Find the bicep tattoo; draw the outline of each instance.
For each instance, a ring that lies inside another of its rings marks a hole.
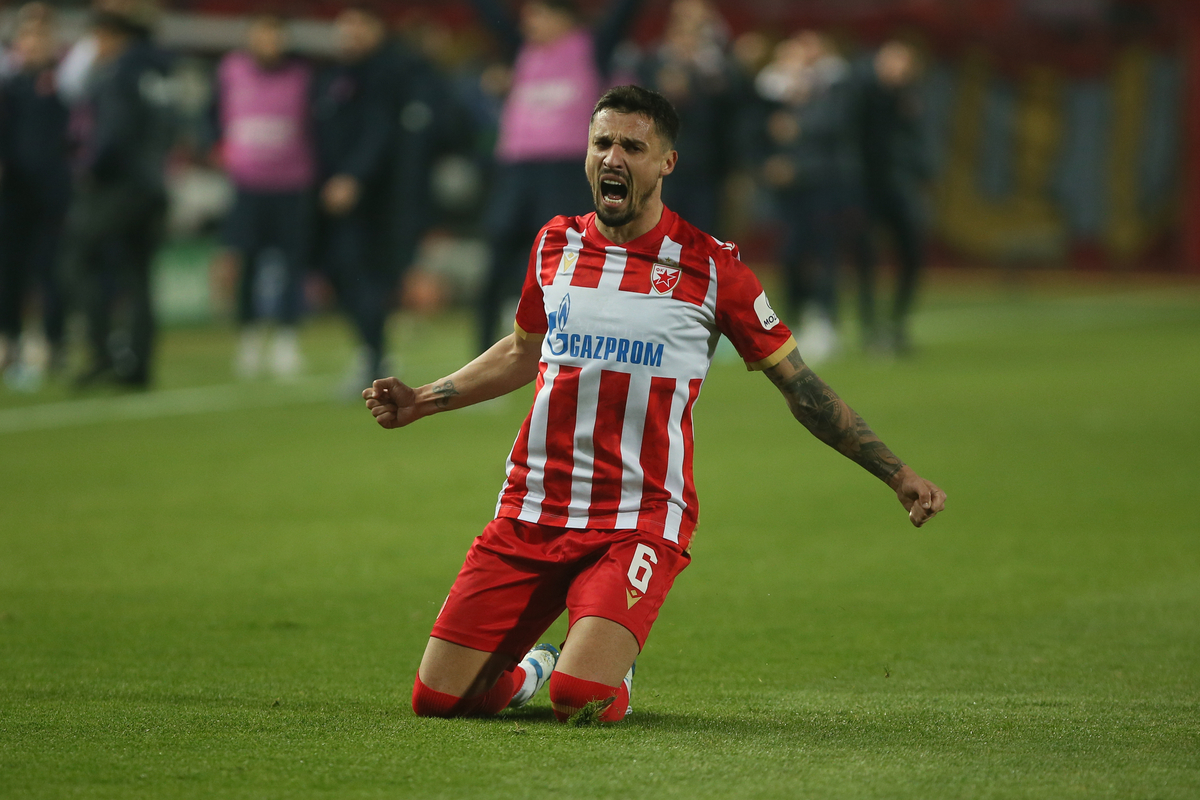
[[[796,371],[784,378],[774,371],[767,374],[785,397],[793,416],[815,436],[886,482],[904,466],[903,462],[891,452],[857,413],[851,408],[803,362],[798,352],[793,351],[787,361]]]

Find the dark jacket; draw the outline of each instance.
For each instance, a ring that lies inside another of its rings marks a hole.
[[[398,55],[390,43],[386,43],[359,62],[333,64],[320,72],[314,84],[313,114],[319,176],[322,181],[337,174],[347,174],[357,179],[366,194],[385,190],[392,178],[399,114],[399,75],[401,67]]]
[[[893,88],[883,85],[876,74],[872,56],[858,60],[854,65],[855,98],[854,125],[862,160],[864,182],[868,190],[885,187],[927,177],[930,171],[927,156],[920,133],[919,104],[914,87]]]
[[[54,66],[39,70],[19,72],[4,81],[0,88],[0,190],[5,198],[33,199],[46,208],[65,210],[70,190],[70,174],[68,126],[69,112],[56,91]]]
[[[167,75],[169,64],[166,56],[147,40],[135,39],[122,54],[110,63],[95,66],[76,114],[80,115],[74,127],[80,135],[78,165],[81,178],[102,187],[122,186],[149,195],[164,196],[164,162],[173,139],[174,121]]]

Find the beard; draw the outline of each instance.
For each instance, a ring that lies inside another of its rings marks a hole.
[[[631,182],[629,185],[627,201],[622,207],[615,209],[609,208],[604,204],[602,196],[601,181],[596,179],[593,190],[593,201],[597,217],[602,223],[611,228],[619,228],[635,220],[644,208],[655,187],[652,186],[647,190],[638,194]]]

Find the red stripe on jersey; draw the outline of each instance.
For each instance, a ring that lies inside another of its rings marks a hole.
[[[593,440],[594,459],[590,513],[588,527],[603,528],[615,526],[621,498],[623,467],[621,452],[621,439],[631,376],[629,373],[605,370],[601,372]]]
[[[548,400],[546,446],[547,457],[543,479],[544,497],[540,522],[547,523],[549,517],[562,521],[567,518],[571,499],[572,477],[574,469],[574,440],[576,428],[580,367],[560,366],[552,385]]]
[[[667,507],[671,495],[665,487],[671,443],[668,428],[676,382],[675,378],[652,377],[647,404],[640,458],[643,470],[642,512],[638,517],[637,529],[659,533],[665,528]]]
[[[710,279],[710,267],[706,257],[702,263],[698,263],[699,257],[703,257],[703,251],[696,248],[689,248],[688,243],[684,243],[683,256],[684,266],[678,282],[672,293],[674,299],[690,303],[699,306],[703,305],[708,292]]]
[[[541,264],[539,277],[543,286],[551,284],[560,265],[562,253],[567,243],[566,234],[567,227],[555,225],[547,230],[544,242],[540,249]]]
[[[584,246],[573,272],[570,283],[573,286],[593,288],[598,286],[603,274],[603,268],[608,255],[604,249]]]
[[[528,491],[527,479],[530,471],[529,462],[529,440],[533,411],[531,407],[519,432],[510,457],[512,465],[501,501],[501,506],[510,506],[520,512]],[[534,397],[544,388],[544,374],[547,367],[546,362],[540,362]]]
[[[645,294],[651,293],[652,265],[660,251],[666,234],[657,228],[637,241],[637,250],[629,250],[626,264],[619,290]]]
[[[643,253],[630,252],[619,288],[622,291],[649,294],[651,287],[652,260]]]
[[[698,501],[693,476],[693,456],[694,446],[692,410],[699,394],[703,380],[698,378],[689,381],[689,396],[681,421],[682,434],[684,443],[683,473],[684,481],[683,501],[685,505],[683,517],[680,527],[679,543],[686,549],[690,541],[698,520]]]

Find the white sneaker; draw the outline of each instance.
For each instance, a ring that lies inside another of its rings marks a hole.
[[[810,321],[802,325],[800,333],[797,339],[797,346],[801,356],[806,363],[812,366],[828,361],[838,353],[839,343],[837,332],[829,318],[822,314],[811,315]]]
[[[300,351],[297,333],[295,329],[289,327],[276,330],[272,344],[271,363],[271,369],[275,378],[284,381],[291,381],[297,379],[304,370],[304,360]]]
[[[246,327],[241,333],[238,347],[234,362],[234,370],[237,377],[243,380],[249,380],[258,377],[261,369],[262,350],[264,339],[263,331],[256,327]]]
[[[624,715],[627,716],[632,713],[632,704],[631,700],[632,696],[632,684],[636,668],[636,660],[634,661],[622,682],[626,688],[630,700]]]
[[[550,643],[540,643],[532,648],[521,662],[525,672],[525,679],[522,685],[514,695],[508,706],[514,708],[522,706],[529,702],[536,693],[548,682],[560,656],[560,650]]]

